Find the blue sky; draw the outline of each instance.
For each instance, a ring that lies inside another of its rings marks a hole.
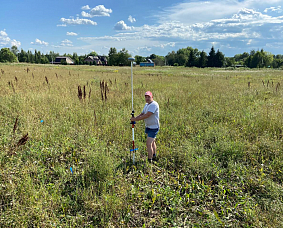
[[[208,52],[212,46],[221,51],[228,57],[247,51],[263,49],[274,54],[283,54],[283,0],[210,0],[206,1],[166,0],[145,0],[141,1],[133,0],[79,0],[15,0],[11,1],[0,0],[0,48],[16,45],[19,49],[30,50],[39,50],[44,53],[51,51],[59,52],[60,54],[76,52],[80,55],[96,51],[99,55],[108,54],[110,47],[115,47],[118,51],[125,47],[131,55],[150,56],[150,54],[165,55],[169,52],[190,46]]]

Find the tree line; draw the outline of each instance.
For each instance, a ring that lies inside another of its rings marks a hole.
[[[156,66],[162,66],[166,65],[171,66],[200,67],[198,68],[211,67],[228,67],[243,66],[251,68],[278,68],[283,66],[283,55],[274,55],[271,53],[267,52],[262,49],[257,51],[253,50],[249,53],[245,52],[241,54],[237,54],[233,57],[226,57],[219,49],[216,51],[213,46],[212,47],[209,53],[204,52],[192,47],[182,48],[176,51],[169,52],[166,56],[160,56],[155,54],[145,57],[137,55],[135,57],[136,64],[140,64],[140,62],[144,62],[150,59],[154,62]],[[35,50],[33,54],[30,50],[26,52],[22,48],[20,52],[16,46],[12,46],[11,48],[2,48],[0,51],[0,62],[21,62],[41,64],[46,64],[51,63],[60,55],[51,50],[47,55]],[[129,66],[131,62],[127,59],[131,56],[125,48],[124,48],[118,52],[115,47],[111,47],[107,57],[109,66]],[[76,65],[80,65],[91,64],[84,61],[87,56],[97,56],[97,53],[93,51],[86,55],[79,55],[76,53],[63,55],[71,58]]]

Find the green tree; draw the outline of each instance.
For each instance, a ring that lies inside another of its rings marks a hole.
[[[16,57],[19,52],[18,48],[16,47],[18,46],[13,45],[11,48],[11,52],[14,53],[14,54]]]
[[[165,57],[164,56],[160,56],[156,55],[156,58],[153,60],[156,66],[164,66],[165,64]]]
[[[135,59],[136,64],[138,64],[139,66],[140,63],[145,61],[145,57],[144,57],[137,55],[136,54]]]
[[[94,51],[92,51],[92,52],[87,55],[89,56],[97,56],[98,54]]]
[[[123,48],[123,49],[119,51],[118,56],[118,64],[124,66],[129,66],[131,64],[129,60],[128,61],[129,56],[130,58],[131,56],[125,48]]]
[[[184,66],[188,59],[188,56],[184,54],[177,54],[175,60],[176,62],[174,63],[178,63],[178,66]]]
[[[17,58],[15,54],[8,48],[2,48],[0,51],[0,62],[17,62]]]
[[[219,48],[215,56],[215,62],[214,60],[215,67],[223,67],[225,63],[225,57],[223,53],[219,51]]]
[[[267,52],[265,52],[262,48],[261,51],[254,52],[256,53],[252,55],[249,55],[252,57],[247,62],[247,66],[251,68],[261,68],[268,67],[272,66],[273,59],[273,55],[271,53]]]
[[[108,60],[109,58],[108,64],[111,66],[118,65],[117,60],[118,62],[118,55],[117,51],[115,47],[113,48],[111,47],[108,54]]]
[[[156,59],[157,55],[153,54],[152,53],[149,57],[149,59],[153,60]]]
[[[167,65],[173,66],[176,61],[176,57],[177,55],[175,51],[171,51],[173,52],[169,52],[166,56],[166,61]]]
[[[76,52],[73,52],[73,54],[72,58],[75,64],[75,65],[79,65],[79,58]]]
[[[226,67],[231,67],[235,65],[235,58],[233,57],[225,57]]]
[[[203,51],[200,53],[199,61],[197,62],[199,62],[198,65],[199,67],[203,68],[207,66],[207,53]]]
[[[190,51],[189,56],[185,65],[188,67],[199,66],[198,62],[199,54],[200,54],[198,50],[199,49],[193,49],[191,50]]]
[[[27,62],[27,52],[25,52],[22,48],[19,54],[18,53],[18,58],[19,62]]]
[[[215,57],[216,55],[214,47],[212,45],[212,47],[207,58],[207,66],[210,67],[215,67]]]

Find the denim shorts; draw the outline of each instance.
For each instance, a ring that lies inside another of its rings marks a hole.
[[[156,138],[156,136],[159,130],[159,128],[153,129],[149,128],[145,128],[145,133],[148,134],[148,137],[155,138]]]

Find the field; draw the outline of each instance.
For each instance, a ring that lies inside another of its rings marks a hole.
[[[283,148],[283,77],[282,70],[210,69],[202,69],[178,67],[134,68],[134,106],[136,114],[140,113],[144,105],[144,91],[151,90],[160,107],[160,116],[161,128],[157,140],[157,155],[160,159],[154,164],[148,164],[145,142],[144,125],[142,121],[136,124],[135,139],[138,149],[136,156],[137,163],[132,167],[130,151],[132,136],[130,121],[131,113],[131,72],[129,67],[66,66],[14,64],[0,64],[0,227],[269,227],[283,227]]]

